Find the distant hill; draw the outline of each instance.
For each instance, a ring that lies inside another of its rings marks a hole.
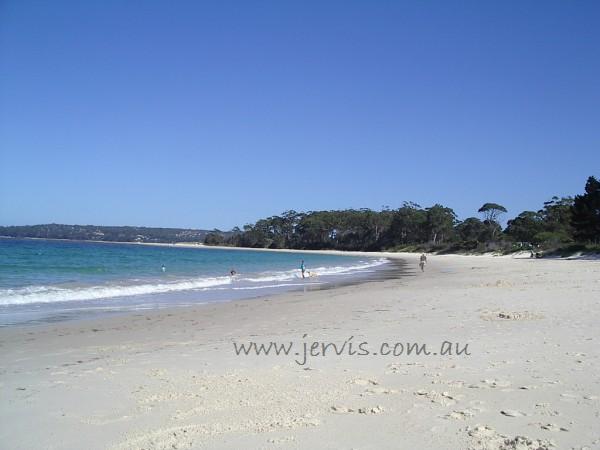
[[[202,242],[210,230],[167,228],[159,228],[124,226],[69,225],[61,224],[42,224],[44,225],[20,226],[0,226],[0,236],[19,238],[35,238],[104,241],[127,242],[169,243],[178,242]]]

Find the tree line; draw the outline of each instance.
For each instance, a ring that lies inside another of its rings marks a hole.
[[[0,227],[0,236],[19,238],[66,239],[73,240],[109,241],[118,242],[139,242],[162,243],[201,241],[205,238],[207,231],[203,230],[168,228],[134,227],[130,226],[107,226],[85,225],[44,224],[42,225]]]
[[[301,212],[290,210],[278,215],[265,218],[226,233],[216,230],[208,233],[203,242],[207,245],[223,245],[258,248],[324,249],[371,251],[386,250],[421,250],[447,252],[466,251],[514,250],[536,248],[550,249],[572,244],[600,245],[600,182],[593,176],[588,179],[583,193],[574,197],[552,197],[539,211],[524,211],[508,222],[504,230],[500,223],[503,216],[508,212],[503,205],[495,203],[486,203],[477,210],[479,217],[470,217],[460,221],[452,208],[439,204],[424,208],[413,202],[404,202],[397,210],[384,207],[379,211],[368,209],[355,209]]]

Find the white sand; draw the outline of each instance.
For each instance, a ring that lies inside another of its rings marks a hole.
[[[425,274],[415,271],[413,277],[316,292],[299,292],[259,299],[43,326],[0,329],[1,360],[0,447],[8,449],[167,449],[179,448],[276,449],[469,449],[600,448],[600,262],[592,261],[537,260],[487,257],[431,256]],[[444,340],[467,344],[471,356],[341,356],[311,357],[304,367],[297,364],[294,356],[235,356],[232,342],[295,342],[300,350],[303,342],[320,341],[341,344],[352,335],[355,345],[366,340],[373,351],[384,341],[425,343],[434,352]],[[409,255],[410,266],[417,270],[416,255]]]

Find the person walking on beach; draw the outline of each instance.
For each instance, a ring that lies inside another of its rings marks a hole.
[[[427,262],[427,258],[424,252],[420,257],[420,260],[419,265],[421,269],[422,272],[424,272],[424,268]]]
[[[306,270],[304,260],[302,260],[300,266],[301,273],[303,280],[305,277],[305,272]]]

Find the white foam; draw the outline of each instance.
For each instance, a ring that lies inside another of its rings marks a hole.
[[[225,285],[231,283],[231,277],[217,277],[169,283],[126,285],[98,286],[79,288],[65,288],[50,286],[32,286],[15,289],[6,289],[0,290],[0,305],[19,305],[35,303],[46,303],[88,300],[149,294],[153,294],[200,289]]]
[[[384,258],[380,258],[380,259],[368,261],[361,261],[358,265],[346,266],[320,267],[312,268],[307,267],[307,272],[320,276],[337,275],[351,274],[359,272],[364,272],[388,262],[388,260]],[[300,270],[290,270],[292,271],[280,272],[266,272],[255,277],[240,278],[240,280],[252,282],[283,281],[288,281],[303,277],[302,276]]]
[[[301,272],[298,269],[280,272],[266,272],[248,277],[235,277],[234,285],[230,276],[193,279],[173,282],[130,284],[77,287],[37,286],[30,286],[14,289],[0,289],[0,306],[18,305],[89,300],[167,293],[171,292],[199,290],[204,291],[229,289],[238,290],[246,290],[298,286],[305,285],[306,281],[298,284],[297,280],[301,277]],[[367,260],[352,266],[342,266],[307,268],[308,272],[320,276],[343,275],[364,272],[386,263],[387,259]]]

